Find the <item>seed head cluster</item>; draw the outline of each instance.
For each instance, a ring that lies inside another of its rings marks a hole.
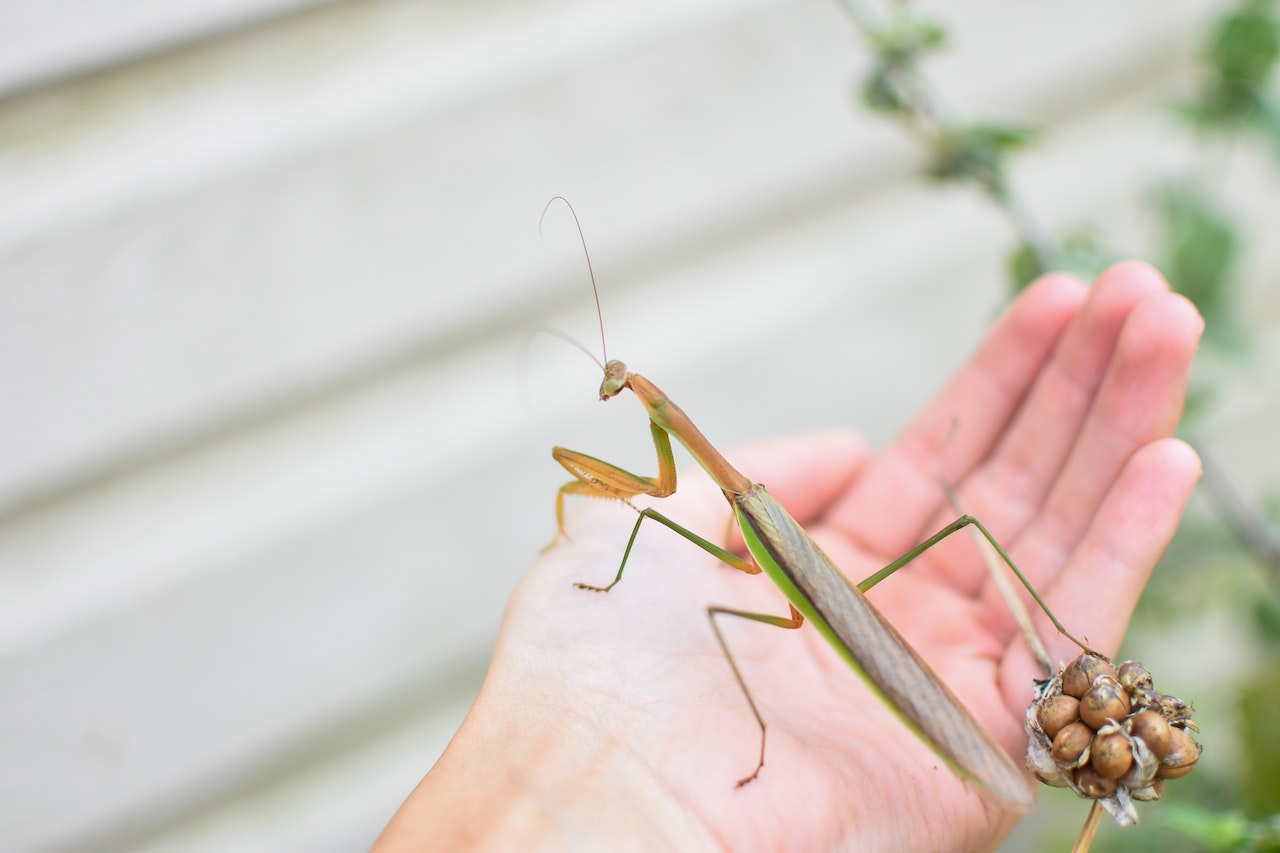
[[[1122,826],[1138,822],[1134,801],[1158,800],[1162,795],[1166,781],[1188,775],[1198,761],[1201,749],[1187,730],[1199,731],[1191,717],[1193,708],[1179,699],[1155,691],[1151,674],[1141,663],[1127,661],[1117,667],[1100,655],[1085,653],[1064,666],[1056,676],[1037,685],[1037,694],[1025,717],[1028,737],[1027,767],[1046,785],[1070,788],[1082,797],[1097,800]]]

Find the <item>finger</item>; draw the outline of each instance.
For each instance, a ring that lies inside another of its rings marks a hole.
[[[831,518],[870,549],[882,554],[898,554],[917,543],[924,527],[941,506],[942,495],[934,478],[934,460],[940,443],[955,421],[962,426],[948,452],[948,476],[958,478],[987,453],[1022,401],[1053,350],[1054,344],[1083,304],[1087,292],[1083,283],[1068,275],[1049,275],[1035,282],[1014,302],[972,360],[872,464],[846,499],[834,509]]]
[[[1026,501],[1000,501],[1000,491],[985,492],[992,504],[987,519],[995,535],[1002,538],[1031,582],[1039,588],[1047,585],[1094,521],[1100,504],[1134,452],[1151,442],[1171,435],[1182,410],[1188,373],[1204,323],[1193,306],[1181,296],[1166,293],[1149,296],[1131,310],[1100,388],[1043,506],[1036,508]],[[1032,560],[1025,557],[1028,546],[1049,558]],[[961,571],[951,564],[947,572]],[[977,583],[976,576],[966,582]]]
[[[1058,348],[992,454],[967,481],[955,483],[969,508],[1011,540],[1040,508],[1056,482],[1091,410],[1117,351],[1121,335],[1137,306],[1152,295],[1168,296],[1168,286],[1156,270],[1139,262],[1114,265],[1100,276],[1080,314],[1065,333]],[[1164,381],[1163,376],[1142,375],[1143,380]],[[1136,365],[1139,374],[1147,364]]]
[[[1182,296],[1171,295],[1143,301],[1134,311],[1123,332],[1115,359],[1078,438],[1046,503],[1044,515],[1054,520],[1051,529],[1063,546],[1074,541],[1085,529],[1110,485],[1135,450],[1157,439],[1172,435],[1182,411],[1189,371],[1204,323],[1193,305]]]
[[[1177,525],[1201,470],[1198,456],[1190,446],[1176,439],[1168,438],[1150,443],[1132,455],[1106,495],[1082,539],[1051,586],[1043,592],[1047,603],[1067,629],[1107,655],[1118,649],[1133,609],[1152,571],[1176,531]],[[1024,704],[1031,679],[1043,677],[1019,639],[1001,672],[1002,689],[1011,705]],[[1042,613],[1036,622],[1055,662],[1073,659],[1080,650],[1059,636]]]
[[[1189,367],[1201,326],[1197,313],[1184,298],[1170,294],[1162,277],[1145,264],[1129,263],[1114,266],[1101,276],[1084,309],[1064,335],[1060,346],[990,459],[957,486],[964,510],[979,517],[1010,550],[1034,585],[1042,585],[1063,561],[1028,562],[1019,556],[1022,537],[1052,537],[1063,560],[1095,513],[1099,501],[1130,454],[1140,446],[1171,433],[1181,409]],[[986,580],[986,569],[965,542],[955,540],[930,551],[923,571],[939,572],[953,584],[974,594]],[[1126,424],[1125,440],[1108,440],[1104,450],[1093,445],[1108,432],[1098,424],[1114,422],[1120,416]],[[1065,478],[1073,485],[1064,501],[1055,500]]]
[[[1147,296],[1129,311],[1110,361],[1074,442],[1042,506],[1037,506],[1035,489],[1020,489],[1001,476],[982,471],[966,484],[965,509],[978,516],[1005,546],[1034,587],[1047,590],[1097,516],[1098,508],[1136,451],[1174,432],[1184,401],[1188,375],[1204,323],[1192,304],[1174,293],[1160,292]],[[966,542],[947,542],[929,552],[924,571],[943,574],[955,588],[988,591],[986,569]]]

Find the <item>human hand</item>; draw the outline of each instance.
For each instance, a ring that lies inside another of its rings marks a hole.
[[[391,823],[378,849],[449,846],[639,848],[976,850],[993,848],[1021,816],[960,779],[906,729],[809,626],[793,633],[731,619],[720,623],[769,729],[766,765],[758,779],[739,789],[733,784],[755,765],[759,731],[706,622],[708,604],[786,615],[785,599],[765,579],[736,572],[657,525],[642,527],[622,582],[606,596],[573,589],[570,582],[607,583],[636,517],[618,504],[583,500],[569,515],[569,536],[535,563],[510,601],[495,657],[479,699],[449,749]],[[984,521],[1068,628],[1103,652],[1114,652],[1147,577],[1171,536],[1200,468],[1193,450],[1170,437],[1181,411],[1188,369],[1202,326],[1196,311],[1147,266],[1125,263],[1106,272],[1091,291],[1067,276],[1048,276],[1021,295],[970,363],[888,448],[874,455],[853,435],[828,434],[776,442],[729,455],[732,462],[786,506],[848,577],[857,582],[953,520],[934,473],[939,465],[969,511]],[[868,596],[1019,763],[1025,747],[1022,720],[1035,678],[1042,677],[967,536],[953,536],[872,590]],[[662,512],[715,542],[726,528],[729,508],[719,490],[698,470],[682,470],[679,493],[662,501]],[[1037,622],[1055,660],[1073,658],[1075,650],[1041,619]],[[954,421],[960,425],[939,459],[938,448]]]

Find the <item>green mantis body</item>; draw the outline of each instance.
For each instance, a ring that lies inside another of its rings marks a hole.
[[[599,459],[566,448],[554,447],[552,456],[577,478],[560,489],[556,504],[557,525],[562,533],[564,498],[571,493],[628,500],[637,495],[664,497],[675,492],[676,476],[670,436],[675,436],[714,480],[730,504],[752,560],[746,560],[690,532],[652,509],[641,510],[614,581],[605,587],[577,584],[580,588],[607,592],[620,580],[641,522],[650,517],[681,534],[734,568],[749,573],[765,572],[790,601],[790,614],[784,617],[713,607],[707,609],[712,626],[761,729],[760,757],[755,770],[737,784],[742,785],[756,778],[764,763],[765,724],[715,622],[716,615],[733,615],[785,628],[799,628],[807,619],[919,737],[962,776],[975,781],[1011,805],[1029,806],[1032,796],[1023,773],[910,646],[762,485],[754,484],[725,460],[685,413],[654,384],[615,360],[607,362],[599,397],[606,401],[629,387],[647,411],[660,469],[656,478],[638,476]],[[973,524],[1005,556],[988,532],[973,517],[965,515],[867,581],[864,590],[958,529]]]
[[[642,522],[655,519],[735,569],[751,574],[766,573],[791,603],[786,617],[713,606],[706,610],[714,633],[762,733],[756,769],[738,782],[739,787],[755,779],[764,765],[766,725],[716,623],[716,616],[727,615],[796,630],[808,619],[838,654],[856,671],[917,736],[962,777],[975,782],[1013,807],[1026,809],[1034,799],[1025,774],[862,593],[956,531],[971,525],[1010,568],[1063,635],[1087,650],[1056,619],[1001,546],[978,520],[966,514],[858,585],[852,584],[776,499],[731,466],[679,407],[656,386],[618,360],[606,360],[599,395],[603,402],[630,388],[647,412],[659,468],[657,477],[643,477],[586,454],[557,446],[552,456],[576,478],[559,489],[556,500],[557,540],[564,534],[564,501],[569,494],[611,498],[628,503],[633,496],[667,497],[676,491],[676,471],[670,438],[674,435],[716,483],[731,506],[751,559],[743,558],[695,534],[651,508],[641,508],[614,580],[605,587],[576,583],[578,588],[607,592],[620,581]],[[959,506],[946,482],[942,483],[953,506]],[[579,343],[557,332],[592,357]]]

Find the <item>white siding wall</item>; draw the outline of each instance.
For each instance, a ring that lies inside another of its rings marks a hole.
[[[960,363],[1000,303],[1008,235],[1000,219],[965,192],[922,188],[912,147],[896,130],[855,107],[850,93],[868,55],[836,5],[820,0],[542,0],[524,3],[264,0],[106,3],[0,0],[0,844],[7,850],[347,850],[365,847],[446,742],[480,680],[507,593],[553,530],[554,442],[601,451],[644,469],[651,465],[635,410],[594,407],[595,367],[549,338],[524,348],[528,331],[549,321],[594,343],[594,318],[576,234],[561,210],[537,233],[543,203],[566,194],[582,218],[601,283],[612,351],[659,379],[721,444],[841,424],[883,440]],[[1047,123],[1057,136],[1023,168],[1030,198],[1059,226],[1092,217],[1135,243],[1142,234],[1132,199],[1164,163],[1178,169],[1186,146],[1154,109],[1186,80],[1188,52],[1209,0],[1008,4],[975,0],[943,9],[956,45],[934,69],[955,103]],[[1241,424],[1277,422],[1274,370],[1224,420],[1228,460],[1258,452],[1265,433]],[[1274,218],[1275,179],[1260,171],[1241,207]],[[1249,296],[1263,321],[1279,314],[1274,288]],[[1256,262],[1261,282],[1277,267],[1276,251]]]

